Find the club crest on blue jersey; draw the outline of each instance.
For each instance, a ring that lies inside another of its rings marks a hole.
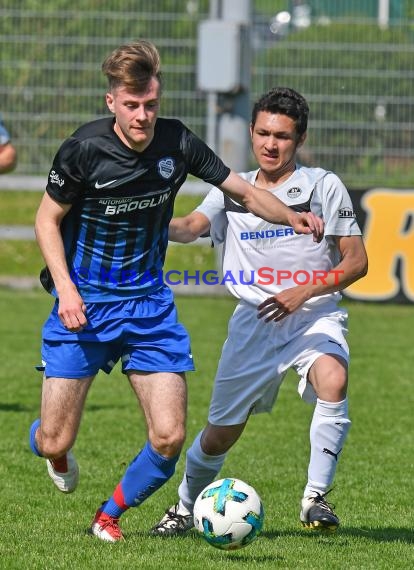
[[[300,188],[296,187],[291,187],[287,192],[287,194],[288,198],[295,199],[299,197],[302,193],[302,191]]]
[[[175,163],[173,159],[169,157],[168,158],[164,158],[159,161],[158,164],[158,169],[159,173],[163,178],[168,179],[171,177],[175,169]]]

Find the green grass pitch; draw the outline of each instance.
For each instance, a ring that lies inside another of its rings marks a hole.
[[[41,291],[21,292],[0,289],[0,349],[1,353],[0,446],[1,515],[0,567],[6,569],[134,569],[262,569],[408,569],[414,567],[413,469],[414,347],[412,330],[414,306],[347,303],[350,315],[351,377],[349,391],[352,428],[340,462],[333,491],[330,496],[343,523],[336,535],[320,536],[301,530],[298,519],[299,502],[306,475],[309,447],[308,430],[312,408],[297,397],[295,375],[288,374],[273,413],[252,418],[241,440],[229,456],[221,475],[238,477],[252,484],[262,497],[266,513],[263,535],[246,549],[227,553],[213,549],[194,533],[179,539],[149,538],[148,530],[176,500],[176,489],[183,473],[184,457],[179,460],[176,473],[169,483],[137,509],[131,509],[121,520],[126,541],[115,545],[103,543],[89,536],[86,531],[96,509],[111,493],[127,465],[145,440],[144,424],[131,390],[117,367],[112,376],[98,375],[89,395],[75,451],[81,470],[81,481],[76,493],[66,496],[58,493],[47,476],[44,461],[33,456],[28,447],[28,427],[38,414],[41,377],[33,368],[38,363],[41,326],[51,306],[51,298]],[[191,332],[197,372],[189,374],[188,443],[204,424],[215,368],[234,303],[231,298],[203,298],[179,297],[177,301],[180,317]]]

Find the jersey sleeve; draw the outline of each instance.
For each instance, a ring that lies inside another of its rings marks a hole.
[[[325,227],[325,236],[344,236],[361,235],[362,233],[358,225],[350,196],[345,186],[339,178],[334,174],[330,172],[323,178],[322,185],[322,210]],[[319,182],[317,187],[321,184]]]
[[[210,236],[214,244],[216,245],[224,242],[226,235],[228,222],[225,210],[224,197],[223,192],[214,186],[206,196],[201,204],[197,207],[195,211],[200,212],[208,218],[210,222]]]
[[[82,191],[84,177],[82,171],[82,158],[81,145],[77,139],[71,137],[64,142],[55,156],[52,167],[49,174],[46,190],[51,197],[58,202],[66,204],[72,204],[80,195]]]
[[[208,193],[205,197],[201,204],[195,210],[205,215],[211,222],[217,214],[224,210],[224,196],[222,191],[217,188],[213,187]]]
[[[189,172],[193,175],[214,186],[218,186],[230,175],[230,168],[226,166],[218,156],[212,151],[208,145],[187,128],[184,128],[183,149],[184,155],[188,164]]]

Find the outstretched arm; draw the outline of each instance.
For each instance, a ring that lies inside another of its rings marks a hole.
[[[168,236],[171,241],[182,243],[188,243],[194,241],[199,237],[208,232],[210,228],[210,221],[205,215],[196,211],[194,211],[184,217],[173,218],[170,223]]]
[[[317,216],[311,212],[307,213],[297,213],[287,206],[270,192],[267,190],[253,186],[236,174],[232,170],[229,175],[219,187],[226,194],[231,198],[244,206],[247,210],[270,223],[287,225],[292,227],[296,233],[303,234],[313,234],[315,241],[320,241],[323,236],[323,221]]]

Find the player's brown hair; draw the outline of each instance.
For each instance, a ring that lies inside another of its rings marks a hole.
[[[157,49],[151,42],[144,40],[138,40],[129,44],[122,45],[113,51],[104,61],[102,65],[102,70],[108,81],[110,90],[122,86],[139,93],[145,89],[152,77],[155,77],[161,83],[160,57]]]

